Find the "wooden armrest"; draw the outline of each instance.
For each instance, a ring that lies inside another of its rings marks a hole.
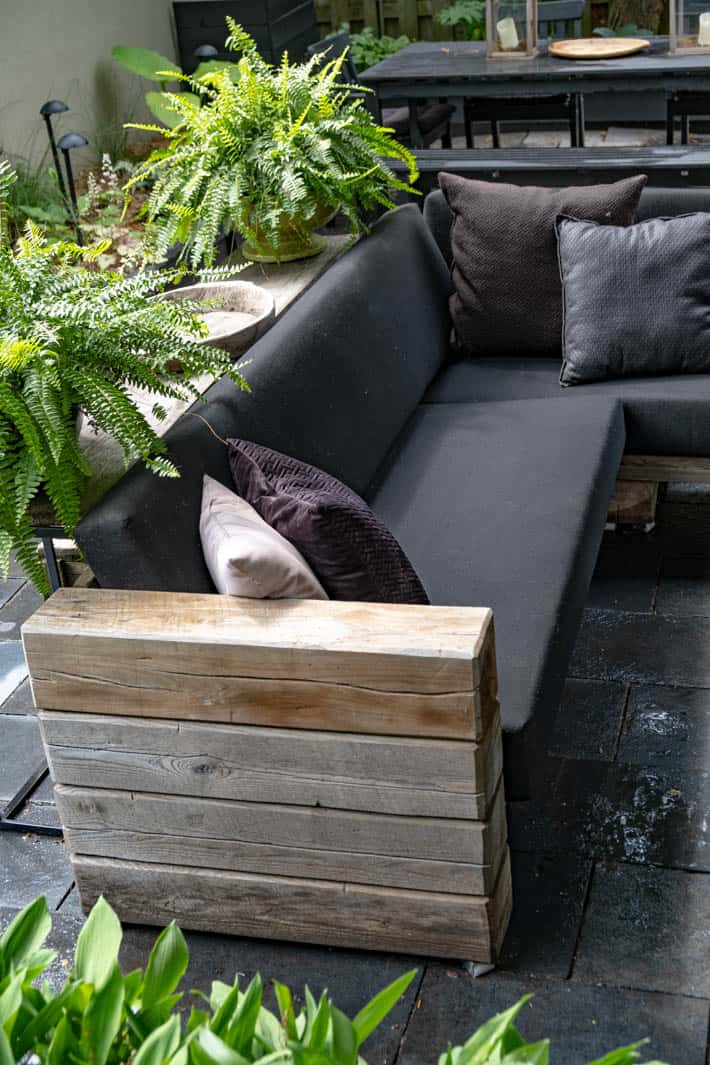
[[[23,627],[23,640],[37,708],[291,727],[480,740],[497,709],[493,618],[489,609],[292,600],[255,600],[209,595],[64,588],[51,597]]]
[[[502,776],[502,746],[497,706],[493,626],[491,610],[310,601],[263,601],[200,595],[62,588],[22,628],[26,654],[58,807],[82,903],[86,909],[103,893],[125,921],[158,925],[175,918],[185,927],[252,936],[468,958],[487,965],[497,957],[511,911],[511,885]]]

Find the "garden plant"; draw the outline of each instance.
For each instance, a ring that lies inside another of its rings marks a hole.
[[[130,394],[132,389],[142,389],[153,399],[152,416],[158,422],[167,416],[161,399],[192,400],[200,395],[190,379],[198,374],[229,375],[238,387],[247,387],[226,353],[201,342],[208,331],[191,301],[158,300],[154,297],[182,276],[176,271],[139,271],[130,276],[88,267],[108,251],[108,241],[84,249],[70,242],[51,243],[30,220],[23,235],[12,245],[0,206],[0,570],[6,573],[12,551],[38,589],[47,593],[47,578],[34,541],[31,505],[40,492],[46,495],[59,523],[70,537],[79,519],[82,491],[91,471],[77,441],[77,416],[82,413],[94,428],[109,432],[121,445],[127,463],[140,458],[159,476],[178,477],[178,471],[165,455],[166,445]],[[0,204],[14,177],[8,166],[0,164]]]
[[[45,899],[41,897],[18,913],[0,937],[0,1065],[17,1065],[30,1058],[38,1065],[328,1065],[365,1065],[360,1049],[367,1038],[389,1014],[417,974],[409,970],[373,998],[351,1019],[337,1007],[325,990],[317,1000],[306,986],[299,1010],[288,987],[274,980],[278,1016],[263,1005],[263,982],[258,974],[242,989],[237,976],[232,986],[216,979],[208,996],[199,996],[199,1004],[188,1011],[178,987],[187,970],[190,957],[186,941],[173,921],[158,935],[145,967],[124,974],[118,962],[123,930],[115,913],[103,897],[95,904],[78,937],[72,967],[56,988],[47,981],[37,984],[57,955],[43,946],[51,930],[51,919]],[[438,1065],[549,1065],[549,1041],[527,1043],[513,1024],[529,995],[479,1028],[463,1045],[450,1047],[440,1056]],[[632,1065],[640,1059],[639,1043],[614,1051],[590,1065]]]
[[[216,241],[224,231],[236,231],[246,237],[245,256],[277,260],[302,257],[320,250],[311,232],[338,208],[348,220],[353,236],[367,231],[367,215],[376,208],[390,208],[393,190],[410,191],[410,185],[396,176],[385,160],[396,157],[407,165],[410,183],[417,175],[413,156],[374,120],[361,99],[339,80],[344,56],[329,60],[320,53],[304,63],[291,64],[286,55],[278,68],[268,63],[260,55],[252,37],[230,18],[227,47],[240,54],[236,82],[228,70],[215,69],[197,78],[181,76],[183,83],[206,98],[200,109],[178,94],[166,94],[180,122],[172,129],[140,125],[136,128],[164,135],[167,145],[138,166],[126,185],[129,191],[140,181],[153,183],[146,209],[149,218],[148,247],[159,260],[175,242],[183,243],[183,256],[193,269],[213,261]]]

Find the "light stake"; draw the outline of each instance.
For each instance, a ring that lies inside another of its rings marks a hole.
[[[56,145],[63,153],[72,208],[74,226],[78,245],[84,245],[83,236],[79,224],[78,204],[73,174],[70,157],[70,153],[73,149],[87,146],[89,142],[82,134],[71,132],[62,136]]]

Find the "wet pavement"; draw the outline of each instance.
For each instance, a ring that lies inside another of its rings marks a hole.
[[[521,1014],[521,1027],[529,1038],[551,1037],[553,1065],[581,1065],[615,1045],[649,1036],[648,1056],[676,1065],[707,1065],[710,1007],[710,494],[706,489],[669,485],[654,533],[606,533],[550,750],[557,760],[547,802],[533,810],[523,804],[508,809],[516,908],[497,972],[475,980],[457,963],[189,934],[192,960],[185,986],[207,990],[212,978],[232,979],[235,971],[283,980],[295,986],[328,987],[341,1008],[355,1013],[364,1000],[406,968],[417,965],[419,976],[392,1016],[365,1048],[369,1065],[434,1065],[448,1042],[461,1042],[481,1022],[528,991],[536,996]],[[0,832],[0,928],[22,906],[43,891],[56,914],[53,941],[61,955],[52,973],[56,979],[68,965],[82,917],[62,841],[30,834]],[[39,602],[17,572],[0,589],[0,807],[42,756],[18,639],[20,623]],[[57,825],[50,785],[44,781],[19,817],[34,824]],[[145,960],[154,932],[136,928],[125,931],[124,960],[129,968]]]

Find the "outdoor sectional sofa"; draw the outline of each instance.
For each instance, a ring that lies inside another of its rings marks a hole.
[[[494,961],[511,911],[500,765],[500,720],[507,799],[524,800],[544,792],[547,781],[546,740],[556,712],[624,451],[641,456],[710,457],[710,376],[617,381],[562,390],[557,361],[526,358],[522,336],[520,358],[456,361],[450,356],[448,207],[438,191],[420,209],[410,204],[389,213],[311,287],[249,352],[249,394],[224,381],[212,387],[197,417],[185,415],[166,437],[181,480],[159,480],[137,466],[83,519],[77,538],[102,588],[166,593],[60,591],[25,627],[25,646],[59,805],[85,906],[103,890],[127,919],[157,923],[172,916],[193,927]],[[203,473],[232,485],[223,436],[252,440],[315,464],[360,492],[399,540],[428,591],[433,607],[235,602],[216,597],[201,552],[198,527]],[[642,196],[641,217],[709,208],[710,195],[702,191],[646,190]],[[246,844],[244,819],[229,827],[241,805],[254,829]],[[294,811],[313,815],[306,827]]]

